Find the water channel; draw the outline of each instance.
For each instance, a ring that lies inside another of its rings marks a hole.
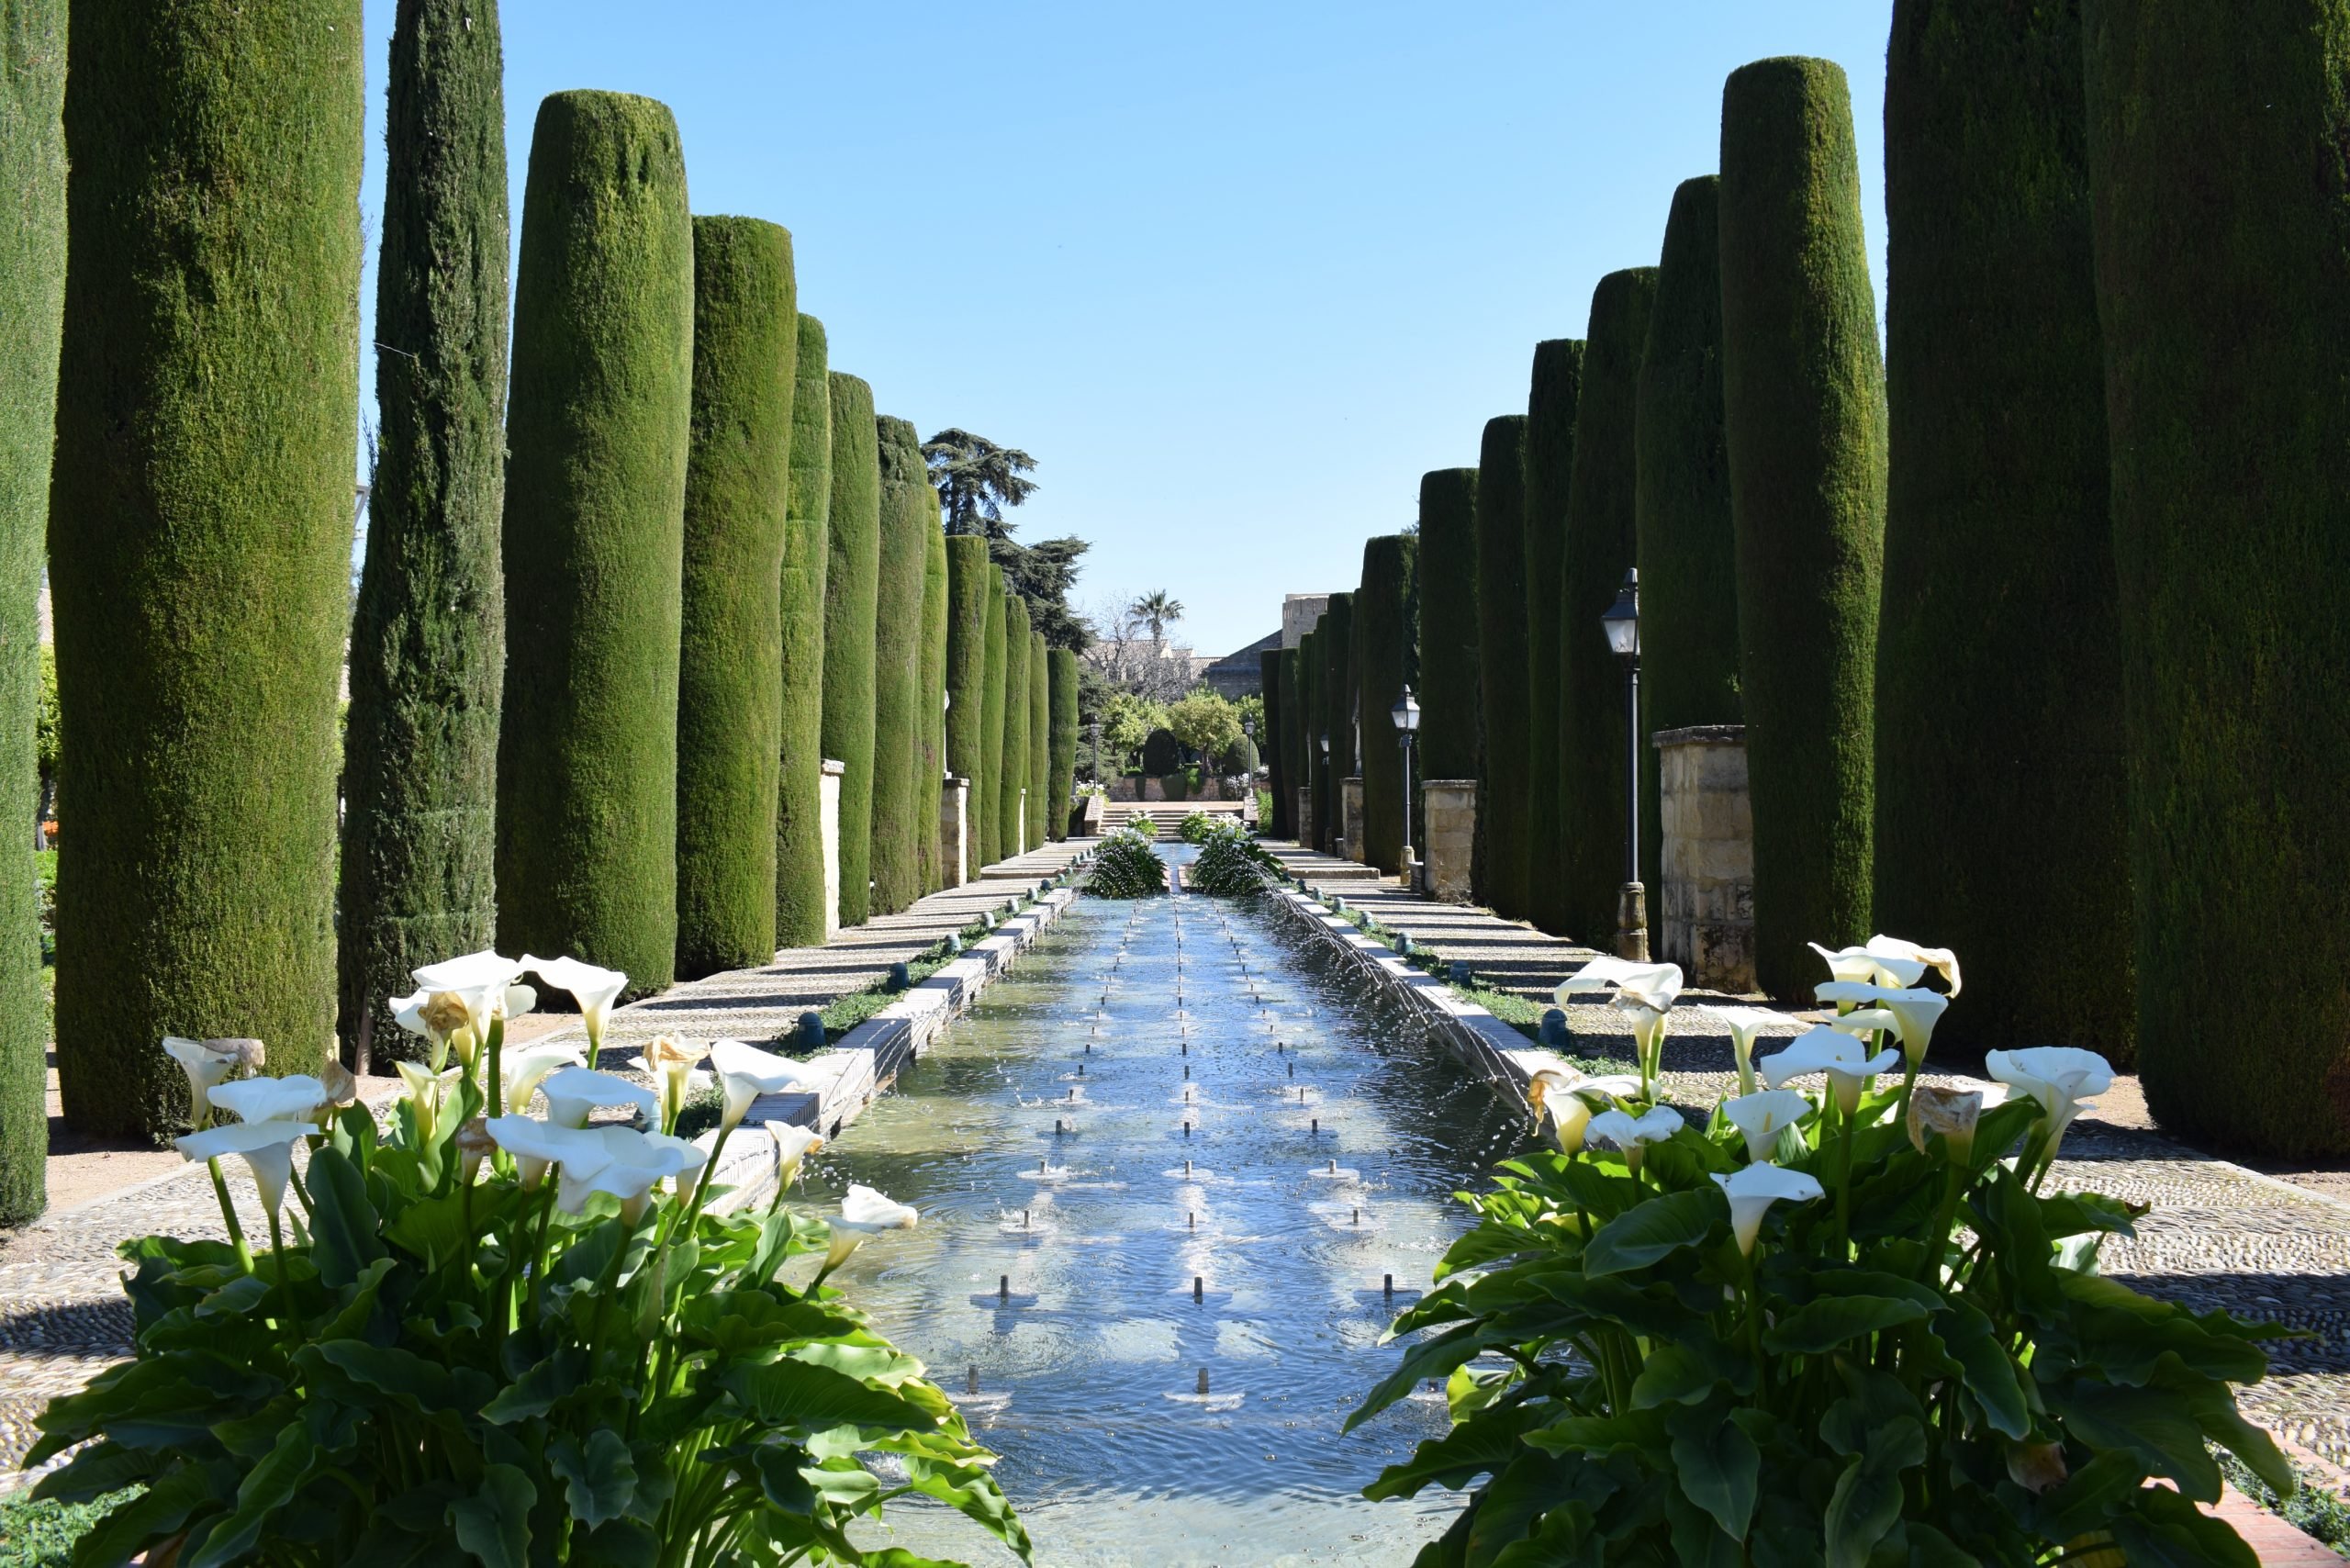
[[[921,1226],[864,1248],[839,1282],[961,1404],[976,1432],[1003,1455],[998,1475],[1031,1529],[1040,1565],[1405,1563],[1444,1528],[1460,1499],[1435,1490],[1413,1503],[1363,1501],[1359,1489],[1445,1422],[1441,1394],[1427,1392],[1345,1438],[1341,1421],[1401,1352],[1377,1342],[1393,1310],[1419,1289],[1467,1216],[1449,1198],[1521,1145],[1523,1124],[1312,937],[1248,902],[1181,895],[1125,903],[1084,898],[810,1170],[808,1198],[822,1203],[861,1181],[922,1210]],[[978,1532],[909,1500],[867,1541],[981,1563],[1013,1561]]]

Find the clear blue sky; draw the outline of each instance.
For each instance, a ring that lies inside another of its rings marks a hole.
[[[1090,538],[1080,604],[1164,588],[1188,607],[1181,635],[1204,652],[1226,652],[1274,628],[1281,594],[1352,587],[1363,538],[1410,524],[1423,470],[1473,463],[1483,420],[1523,408],[1532,344],[1583,332],[1592,285],[1607,270],[1654,262],[1673,185],[1718,167],[1719,88],[1728,71],[1756,57],[1802,52],[1838,60],[1852,76],[1870,242],[1882,299],[1882,84],[1890,0],[1719,0],[1652,6],[1587,0],[1446,6],[1378,3],[850,5],[744,0],[505,0],[510,171],[518,221],[532,118],[543,94],[580,86],[647,93],[671,105],[682,128],[694,211],[770,218],[795,234],[801,307],[827,322],[834,366],[870,380],[879,406],[929,431],[957,424],[1035,454],[1043,489],[1017,516],[1021,536]],[[392,0],[369,0],[370,210],[381,210],[381,103]]]

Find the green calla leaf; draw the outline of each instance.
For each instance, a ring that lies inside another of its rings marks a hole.
[[[1426,1379],[1442,1379],[1496,1342],[1494,1333],[1483,1324],[1468,1324],[1407,1348],[1399,1366],[1368,1394],[1360,1406],[1347,1417],[1340,1430],[1347,1433],[1414,1391]]]
[[[478,1492],[450,1503],[446,1518],[460,1546],[486,1568],[528,1568],[530,1538],[529,1515],[538,1495],[526,1473],[505,1463],[484,1466]]]
[[[1996,1430],[2009,1438],[2021,1440],[2031,1430],[2031,1417],[2016,1365],[1995,1332],[1990,1320],[1974,1305],[1961,1300],[1932,1325],[1947,1355],[1960,1367],[1964,1386],[1983,1408],[1987,1420]]]
[[[572,1516],[591,1529],[625,1514],[634,1492],[636,1473],[627,1442],[610,1428],[599,1428],[582,1442],[565,1434],[549,1442],[545,1457],[549,1472],[565,1483],[565,1499]]]
[[[884,1430],[897,1430],[928,1424],[930,1417],[899,1393],[873,1388],[829,1369],[790,1360],[765,1365],[735,1366],[717,1381],[762,1423],[813,1432],[845,1426]]]
[[[1647,1266],[1678,1249],[1702,1242],[1725,1221],[1726,1213],[1718,1192],[1689,1191],[1662,1195],[1646,1201],[1607,1222],[1593,1238],[1584,1253],[1584,1271],[1595,1277],[1617,1274]]]
[[[229,1500],[214,1498],[210,1478],[203,1467],[185,1462],[178,1464],[140,1494],[115,1506],[74,1544],[74,1568],[108,1568],[129,1562],[141,1551],[175,1534],[199,1508],[217,1507]],[[64,1495],[68,1494],[36,1489],[36,1496]]]
[[[1924,1462],[1927,1450],[1922,1428],[1915,1420],[1904,1417],[1873,1430],[1869,1447],[1853,1457],[1839,1477],[1824,1517],[1828,1568],[1866,1568],[1874,1549],[1899,1518],[1904,1495],[1901,1471]]]
[[[378,1235],[379,1216],[367,1197],[365,1177],[349,1155],[330,1144],[311,1157],[307,1182],[314,1205],[314,1238],[311,1252],[321,1280],[330,1289],[341,1290],[355,1284],[368,1265],[385,1255]]]
[[[1760,1451],[1742,1428],[1729,1418],[1726,1406],[1716,1403],[1673,1408],[1664,1415],[1675,1477],[1684,1495],[1712,1517],[1730,1540],[1745,1540],[1755,1505],[1760,1471]]]
[[[218,1568],[245,1560],[278,1512],[286,1506],[309,1474],[318,1455],[305,1429],[297,1422],[284,1428],[274,1447],[244,1473],[233,1508],[215,1528],[202,1550],[184,1558],[185,1568]]]
[[[1783,1316],[1762,1334],[1765,1349],[1784,1354],[1818,1354],[1857,1338],[1910,1322],[1923,1320],[1928,1311],[1913,1300],[1880,1296],[1824,1296]]]
[[[2111,1528],[2117,1542],[2126,1551],[2131,1568],[2259,1568],[2258,1557],[2227,1522],[2202,1513],[2188,1499],[2165,1488],[2153,1487],[2136,1493],[2132,1511],[2114,1520]]]
[[[2190,1499],[2216,1504],[2221,1493],[2221,1474],[2205,1448],[2202,1429],[2180,1394],[2157,1388],[2133,1388],[2077,1380],[2041,1391],[2050,1408],[2063,1417],[2071,1434],[2092,1447],[2126,1451],[2154,1474],[2170,1477]]]
[[[1431,1484],[1456,1491],[1465,1489],[1477,1476],[1505,1469],[1523,1450],[1519,1438],[1537,1413],[1528,1406],[1485,1409],[1440,1436],[1419,1442],[1408,1460],[1384,1469],[1377,1479],[1363,1489],[1363,1495],[1371,1502],[1414,1495]]]

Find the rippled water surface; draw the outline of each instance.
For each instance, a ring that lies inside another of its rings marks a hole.
[[[1377,1342],[1393,1307],[1419,1288],[1467,1216],[1449,1197],[1519,1147],[1520,1128],[1486,1090],[1304,935],[1250,904],[1182,895],[1125,903],[1083,899],[811,1171],[808,1197],[821,1203],[861,1181],[922,1210],[920,1228],[878,1238],[852,1259],[839,1282],[962,1404],[977,1433],[1004,1456],[999,1473],[1047,1564],[1406,1563],[1459,1506],[1453,1493],[1373,1505],[1358,1495],[1381,1468],[1444,1427],[1441,1396],[1427,1394],[1344,1438],[1341,1421],[1400,1353]],[[1011,1560],[973,1527],[907,1503],[870,1540],[982,1563]]]

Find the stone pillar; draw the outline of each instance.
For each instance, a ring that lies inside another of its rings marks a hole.
[[[1681,964],[1695,985],[1737,993],[1756,989],[1752,914],[1752,827],[1742,725],[1718,725],[1659,732],[1652,739],[1659,752],[1662,883],[1652,915],[1655,944],[1661,959]]]
[[[1472,900],[1472,875],[1478,787],[1474,778],[1427,779],[1422,787],[1426,845],[1418,846],[1424,857],[1423,890],[1429,896],[1446,902],[1467,903]]]
[[[970,779],[948,774],[943,780],[940,812],[941,874],[944,887],[957,887],[971,879],[968,807]]]
[[[1080,811],[1080,831],[1078,836],[1097,837],[1104,833],[1105,797],[1098,794],[1090,794],[1084,797]]]
[[[1020,791],[1020,799],[1017,816],[1018,834],[1013,854],[1006,855],[1005,858],[1009,859],[1025,851],[1029,845],[1028,828],[1029,804],[1029,789],[1024,786]]]
[[[1360,774],[1344,778],[1341,785],[1342,803],[1341,825],[1344,835],[1340,851],[1342,857],[1359,863],[1366,863],[1364,834],[1363,779]]]
[[[1315,830],[1312,809],[1312,791],[1310,787],[1299,786],[1294,792],[1296,796],[1295,819],[1297,841],[1302,847],[1310,848],[1315,842]]]
[[[824,941],[829,944],[840,932],[839,913],[841,888],[841,872],[839,853],[841,782],[845,771],[845,762],[828,758],[822,761],[820,786],[820,821],[823,852],[824,900]]]

